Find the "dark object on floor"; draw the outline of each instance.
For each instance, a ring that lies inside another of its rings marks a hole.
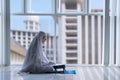
[[[58,73],[64,73],[65,69],[65,65],[56,65],[52,67],[56,70],[53,72]],[[58,71],[58,69],[62,69],[60,68],[64,69],[62,71]]]

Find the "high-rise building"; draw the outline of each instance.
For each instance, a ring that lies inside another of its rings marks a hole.
[[[13,39],[11,37],[10,42],[10,46],[11,50],[10,48],[11,54],[10,53],[11,60],[11,64],[23,64],[24,59],[26,54],[24,53],[26,53],[26,49]]]
[[[39,21],[39,17],[37,16],[27,16],[25,21],[24,21],[26,29],[24,30],[11,30],[11,37],[14,39],[24,47],[25,47],[27,50],[29,46],[31,41],[32,41],[35,36],[40,30]]]
[[[59,19],[59,23],[58,21],[60,33],[59,38],[60,44],[59,49],[60,47],[59,54],[60,56],[61,54],[61,63],[68,64],[101,64],[102,48],[102,43],[103,25],[103,16],[101,15],[78,15],[74,16],[75,15],[71,16],[61,16]],[[82,11],[83,9],[82,4],[83,4],[82,0],[60,0],[59,12],[60,11],[62,13],[69,13],[73,12],[77,13]]]

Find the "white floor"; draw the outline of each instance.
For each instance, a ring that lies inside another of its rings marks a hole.
[[[19,66],[12,66],[10,67],[0,67],[0,80],[120,80],[120,68],[116,67],[72,67],[66,68],[69,70],[76,70],[76,74],[21,74],[23,75],[19,74],[18,73],[21,67]]]

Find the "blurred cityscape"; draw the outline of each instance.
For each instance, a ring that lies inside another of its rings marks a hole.
[[[46,54],[49,60],[56,63],[69,64],[99,64],[97,65],[102,64],[102,47],[103,29],[103,16],[101,15],[77,15],[71,16],[65,15],[59,17],[57,23],[59,28],[58,31],[59,34],[56,36],[49,33],[47,33],[47,34],[49,38],[47,41],[46,47]],[[36,16],[26,16],[25,21],[24,19],[25,30],[14,30],[12,29],[10,34],[11,36],[11,64],[22,64],[24,60],[26,53],[27,49],[28,49],[31,42],[35,36],[40,30],[41,32],[41,28],[39,20],[40,17]],[[60,0],[59,4],[59,12],[62,13],[71,13],[71,12],[75,13],[82,12],[83,10],[83,4],[82,0]],[[91,12],[99,13],[104,11],[101,9],[92,9]],[[58,44],[55,44],[56,43]]]

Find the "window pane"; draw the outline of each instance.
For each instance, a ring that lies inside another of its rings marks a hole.
[[[23,0],[10,0],[10,5],[11,13],[13,13],[24,12],[22,11],[23,9]]]
[[[56,6],[58,6],[58,11],[59,13],[72,12],[77,12],[78,13],[83,12],[84,0],[58,0],[58,4],[60,4]]]
[[[59,16],[58,20],[58,24],[56,32],[57,30],[58,32],[58,39],[59,43],[57,44],[58,48],[58,53],[60,58],[61,63],[70,64],[88,64],[92,65],[96,64],[98,65],[102,64],[102,47],[103,31],[103,16],[101,15],[84,15],[80,16]]]
[[[89,12],[92,13],[90,12],[95,13],[102,13],[103,12],[103,8],[104,4],[103,5],[104,0],[89,0],[90,4],[89,2],[89,9],[90,7]]]
[[[47,35],[47,37],[46,44],[43,45],[45,46],[44,49],[45,50],[47,54],[46,54],[49,60],[50,61],[54,62],[54,59],[56,59],[54,55],[55,51],[55,46],[54,48],[55,44],[54,46],[55,39],[54,34],[55,36],[55,27],[54,18],[51,16],[11,16],[11,64],[22,64],[25,57],[26,52],[28,49],[30,44],[33,39],[38,33],[40,31],[44,31]],[[32,25],[31,23],[32,21]]]
[[[26,53],[25,53],[29,46],[32,40],[38,32],[39,31],[43,31],[47,33],[49,39],[48,39],[46,45],[45,43],[45,48],[47,55],[47,57],[50,61],[58,63],[71,64],[96,64],[100,65],[102,60],[102,52],[103,24],[103,16],[101,15],[74,15],[76,16],[63,15],[65,16],[59,15],[59,18],[55,13],[54,17],[55,15],[54,19],[52,16],[44,16],[44,13],[50,13],[55,12],[54,9],[53,2],[55,1],[51,0],[43,0],[45,1],[37,0],[32,0],[30,5],[30,0],[29,0],[27,4],[28,4],[27,9],[28,7],[28,12],[37,13],[37,12],[42,13],[43,13],[43,16],[11,16],[11,40],[12,42],[13,41],[21,46],[24,51],[22,58],[18,56],[16,58],[16,53],[11,53],[12,64],[15,64],[22,63]],[[60,13],[79,13],[84,11],[83,7],[85,5],[84,4],[83,0],[56,0],[59,2],[58,9],[57,11]],[[95,8],[94,7],[92,8],[90,7],[91,10]],[[14,46],[11,46],[11,51],[12,49],[12,47]],[[14,44],[11,42],[11,45]],[[92,5],[91,2],[90,5]]]
[[[53,4],[54,0],[31,0],[31,5],[29,3],[29,7],[28,8],[32,7],[31,8],[31,10],[34,14],[34,12],[37,13],[37,12],[42,13],[51,13],[55,11],[53,11],[54,9],[54,2]],[[29,1],[30,1],[30,0],[29,0]]]

